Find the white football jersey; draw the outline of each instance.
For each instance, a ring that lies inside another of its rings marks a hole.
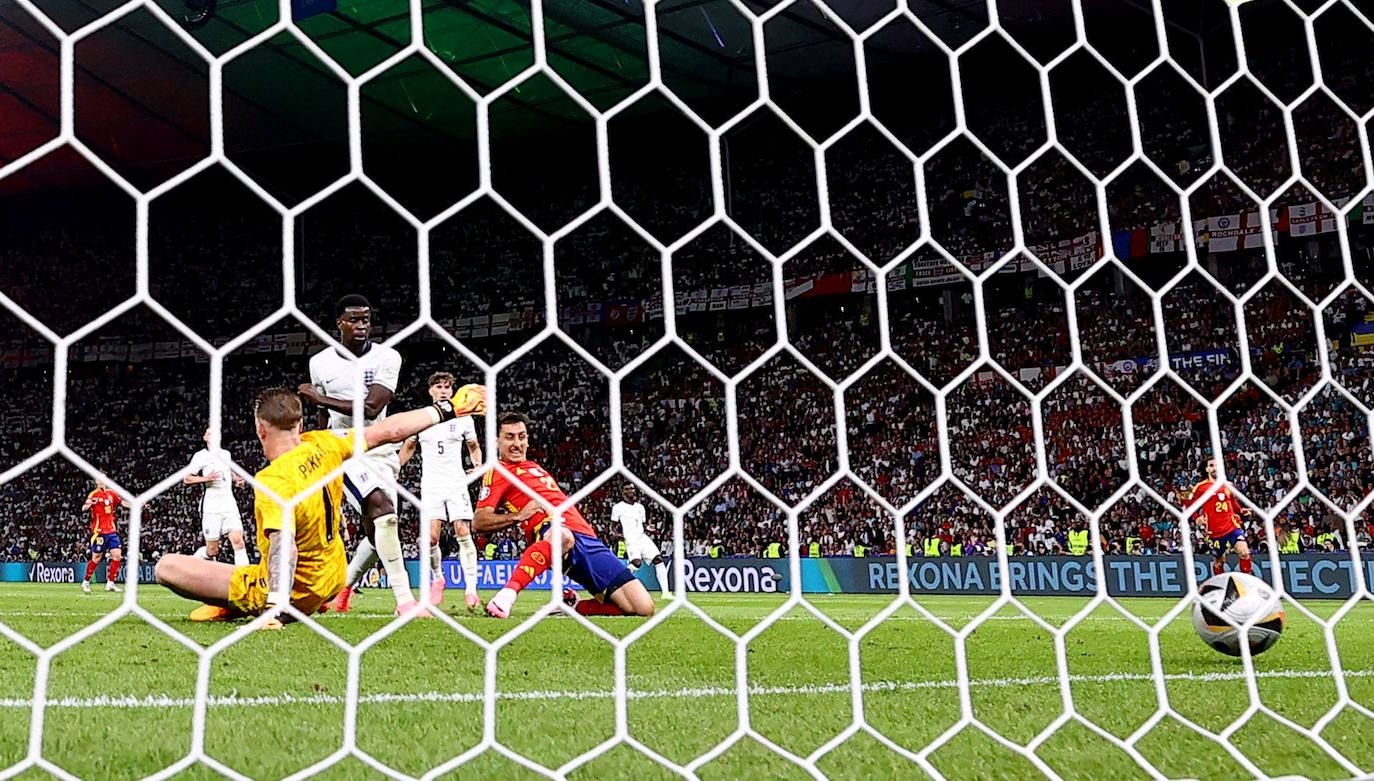
[[[611,514],[612,522],[620,524],[622,531],[622,536],[627,540],[633,540],[645,536],[644,526],[646,514],[644,506],[639,501],[632,504],[620,501],[613,506]]]
[[[426,429],[418,435],[422,457],[421,491],[426,494],[432,492],[449,493],[466,486],[463,482],[466,471],[463,465],[463,454],[467,449],[467,443],[477,439],[472,417],[464,416]]]
[[[349,355],[333,347],[328,347],[312,356],[309,363],[311,382],[327,396],[351,401],[359,396],[366,398],[368,385],[378,384],[394,392],[398,385],[402,360],[400,354],[392,348],[378,343],[369,343],[368,348],[356,360],[362,371],[362,388],[355,387],[355,366]],[[350,429],[353,425],[353,415],[329,410],[328,428],[335,430]],[[374,418],[366,419],[362,425],[370,425],[386,417],[385,407]]]
[[[237,511],[237,506],[233,496],[230,466],[233,462],[229,453],[221,449],[212,454],[208,449],[202,448],[193,457],[190,464],[191,473],[201,477],[217,471],[220,476],[217,480],[201,484],[204,491],[201,503],[202,513]]]

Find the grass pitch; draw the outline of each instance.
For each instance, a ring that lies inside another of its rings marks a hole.
[[[854,644],[798,604],[749,640],[744,656],[749,724],[765,741],[747,735],[717,751],[742,725],[734,641],[682,606],[630,645],[623,658],[629,694],[623,716],[629,735],[671,762],[686,766],[708,751],[716,754],[693,770],[702,778],[802,778],[804,771],[765,743],[814,760],[832,778],[915,777],[926,771],[868,731],[857,731],[827,752],[817,752],[856,723],[856,713],[890,743],[918,754],[961,718],[960,677],[966,675],[971,716],[1016,745],[1033,744],[1035,756],[1063,779],[1149,778],[1131,754],[1075,720],[1048,732],[1070,698],[1077,713],[1111,735],[1127,740],[1168,702],[1178,715],[1216,733],[1225,730],[1255,702],[1306,730],[1321,722],[1320,736],[1364,773],[1374,772],[1374,719],[1342,702],[1324,627],[1289,604],[1286,634],[1274,649],[1256,659],[1253,689],[1239,660],[1216,654],[1195,637],[1185,609],[1160,631],[1163,683],[1153,676],[1145,631],[1110,606],[1099,606],[1063,637],[1069,685],[1061,688],[1052,633],[1011,604],[998,609],[962,641],[966,668],[956,664],[956,640],[910,606],[901,607]],[[324,778],[377,777],[360,754],[416,777],[481,744],[488,721],[501,745],[550,769],[559,768],[616,735],[615,648],[570,618],[547,618],[497,651],[495,707],[486,712],[484,649],[437,620],[412,621],[360,655],[356,716],[346,707],[350,665],[346,652],[305,626],[249,634],[209,660],[204,755],[252,778],[277,778],[309,767],[344,747],[354,717],[357,752],[322,772]],[[175,764],[193,752],[198,654],[131,614],[51,658],[41,750],[45,759],[80,777],[108,779],[139,778]],[[2,584],[0,621],[46,649],[120,606],[124,594],[81,594],[76,586]],[[1311,739],[1261,710],[1228,738],[1264,775],[1343,779],[1357,775],[1322,751]],[[1218,744],[1167,716],[1131,744],[1166,777],[1229,779],[1256,776]],[[15,643],[0,638],[0,772],[28,756],[37,658]],[[1035,765],[970,724],[924,758],[948,778],[1027,778],[1042,773]],[[1365,601],[1344,613],[1331,632],[1349,700],[1374,710],[1374,603]],[[691,602],[728,631],[744,636],[784,605],[785,596],[691,595]],[[137,604],[200,646],[210,646],[237,626],[186,622],[192,604],[158,587],[144,586]],[[390,593],[370,590],[351,615],[324,615],[319,624],[348,644],[358,644],[390,622]],[[661,778],[673,773],[624,744],[567,773],[582,778]],[[848,632],[858,630],[893,601],[881,596],[812,596],[809,603]],[[989,598],[934,597],[920,604],[957,631],[994,603]],[[460,776],[538,777],[496,749],[488,748],[454,772]],[[1023,605],[1058,628],[1088,603],[1073,598],[1024,598]],[[1151,625],[1176,606],[1172,601],[1121,600],[1124,608]],[[481,638],[496,639],[521,622],[455,616]],[[641,619],[598,619],[595,625],[620,638],[644,626]],[[1314,601],[1301,604],[1323,622],[1341,610],[1341,603]],[[517,606],[517,619],[529,617],[548,592],[528,592]],[[195,763],[176,778],[218,778],[211,769]],[[462,608],[451,591],[446,608],[461,614]]]

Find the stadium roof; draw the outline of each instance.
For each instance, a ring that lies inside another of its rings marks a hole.
[[[104,155],[141,161],[195,159],[208,147],[207,65],[148,11],[139,9],[77,45],[77,118],[79,135]],[[224,72],[230,149],[248,134],[254,147],[289,146],[342,133],[340,82],[303,46],[283,33],[237,59]],[[599,109],[609,107],[646,82],[648,70],[641,0],[545,0],[546,34],[552,67]],[[722,100],[754,90],[753,46],[748,23],[727,0],[670,0],[658,8],[664,81],[688,102]],[[487,94],[533,63],[529,6],[516,0],[424,0],[424,29],[430,48],[477,92]],[[0,162],[10,161],[56,134],[60,75],[57,41],[16,3],[0,3]],[[413,58],[393,66],[364,90],[363,103],[370,115],[364,132],[396,131],[421,126],[457,137],[472,137],[471,107],[425,62]],[[341,0],[336,10],[299,21],[301,29],[349,73],[362,74],[410,42],[407,0]],[[853,66],[849,40],[806,2],[791,6],[767,26],[767,52],[801,68],[798,79],[817,78]],[[220,0],[212,19],[193,35],[212,52],[223,53],[276,22],[277,0]],[[509,112],[513,121],[503,131],[540,130],[542,120],[575,118],[581,110],[547,80],[535,79],[493,107],[493,121]],[[911,7],[938,34],[957,44],[987,24],[982,0],[916,0]],[[34,0],[63,30],[72,31],[121,5],[119,0]],[[862,28],[892,9],[892,0],[841,0],[830,4],[841,17]],[[174,17],[184,13],[183,0],[155,0]],[[773,4],[754,2],[749,5],[760,11]]]

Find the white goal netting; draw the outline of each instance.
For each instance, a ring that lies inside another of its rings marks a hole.
[[[1374,771],[1327,731],[1338,718],[1374,715],[1350,690],[1345,669],[1370,672],[1337,641],[1340,620],[1371,600],[1364,559],[1374,463],[1369,444],[1371,359],[1361,350],[1374,307],[1366,226],[1374,222],[1368,128],[1374,60],[1351,52],[1374,34],[1361,3],[1264,0],[1191,11],[1166,2],[1004,8],[995,3],[642,3],[644,80],[584,95],[574,74],[598,69],[550,43],[561,34],[540,0],[528,5],[529,64],[514,55],[503,78],[478,85],[432,37],[433,3],[411,0],[396,12],[399,46],[367,61],[344,62],[292,21],[293,2],[281,0],[275,20],[230,46],[210,48],[157,1],[136,0],[65,23],[38,0],[13,1],[55,44],[61,78],[55,136],[0,164],[0,186],[60,149],[72,150],[135,203],[135,285],[100,314],[63,330],[0,287],[0,305],[49,344],[52,372],[52,440],[0,471],[2,486],[58,456],[116,487],[119,478],[72,444],[91,391],[66,381],[79,347],[135,310],[151,311],[209,358],[207,427],[219,432],[239,410],[223,391],[229,361],[285,317],[324,343],[334,338],[308,304],[300,228],[310,211],[345,191],[386,204],[416,236],[415,309],[387,341],[429,337],[485,374],[494,407],[530,398],[517,373],[522,362],[558,356],[605,376],[604,399],[581,390],[579,420],[607,441],[569,498],[579,505],[623,478],[655,504],[678,595],[623,638],[580,616],[576,622],[614,649],[613,737],[557,767],[504,745],[497,728],[500,654],[559,608],[556,598],[493,642],[447,614],[438,619],[481,651],[483,740],[424,774],[436,778],[492,751],[538,774],[563,778],[624,745],[687,778],[747,741],[789,768],[824,778],[826,756],[863,735],[935,778],[948,776],[931,757],[973,732],[1055,779],[1064,775],[1037,752],[1063,729],[1114,745],[1142,776],[1166,778],[1141,745],[1162,722],[1176,724],[1255,777],[1273,776],[1233,739],[1255,720],[1278,724],[1349,778]],[[1187,493],[1208,453],[1229,453],[1221,468],[1253,511],[1251,545],[1291,616],[1316,625],[1335,700],[1306,724],[1284,715],[1261,696],[1266,675],[1247,652],[1230,678],[1240,714],[1217,729],[1173,705],[1170,684],[1192,675],[1170,666],[1160,635],[1191,609],[1195,578],[1210,565]],[[211,169],[222,170],[280,218],[279,306],[255,312],[233,339],[207,339],[151,286],[153,203]],[[110,164],[105,143],[78,122],[81,43],[134,14],[149,14],[203,61],[209,93],[207,154],[165,179]],[[263,183],[260,166],[228,152],[225,80],[237,61],[283,41],[312,55],[320,76],[346,86],[340,170],[288,192]],[[720,682],[739,719],[727,737],[688,761],[673,761],[631,730],[626,654],[661,623],[691,614],[733,646],[734,679]],[[369,90],[396,67],[420,63],[443,75],[448,92],[473,106],[474,187],[433,208],[392,192],[363,133]],[[145,507],[185,477],[179,472],[141,490],[118,487],[130,499],[128,587],[119,607],[72,635],[43,646],[0,619],[0,634],[35,657],[28,750],[0,779],[35,769],[73,778],[46,753],[45,735],[63,726],[48,693],[52,660],[117,621],[135,615],[197,657],[191,750],[157,778],[200,764],[228,777],[246,777],[213,755],[207,736],[214,659],[257,629],[245,624],[204,648],[139,603],[139,554]],[[850,697],[848,726],[804,753],[757,729],[760,687],[751,683],[750,643],[798,615],[841,637],[849,684],[815,691]],[[861,647],[887,621],[924,620],[947,636],[958,717],[917,747],[892,739],[870,720]],[[476,208],[521,230],[540,262],[528,271],[535,307],[500,322],[509,336],[520,318],[529,330],[489,350],[469,343],[496,335],[495,319],[457,324],[435,302],[463,286],[462,259],[435,239],[454,215]],[[553,85],[585,115],[595,162],[594,182],[571,197],[555,189],[511,197],[498,165],[508,102],[536,83]],[[1075,706],[1075,684],[1099,682],[1074,667],[1074,642],[1103,610],[1140,632],[1148,645],[1149,716],[1130,734],[1107,731]],[[638,208],[621,171],[654,158],[653,144],[618,157],[624,119],[651,100],[673,115],[680,132],[702,138],[703,182],[673,181],[706,205],[669,214]],[[748,631],[734,630],[690,599],[690,561],[722,545],[763,558],[776,543],[786,598]],[[839,621],[802,587],[821,546],[826,555],[892,554],[892,601],[858,621]],[[753,80],[738,103],[699,101],[661,52],[686,15]],[[1052,647],[1052,676],[979,678],[967,655],[974,632],[1008,617],[1034,625]],[[397,778],[408,777],[359,747],[360,659],[410,621],[400,618],[361,641],[343,640],[328,621],[296,616],[348,658],[342,746],[299,776],[351,761]],[[980,555],[994,564],[962,621],[928,607],[914,560]],[[1329,550],[1348,574],[1349,599],[1321,615],[1293,597],[1280,558],[1291,538],[1306,551]],[[970,692],[980,686],[1040,688],[1054,711],[1044,727],[1010,737],[976,710]],[[1045,619],[1024,599],[1052,591],[1018,555],[1082,556],[1083,599],[1064,615]],[[1147,621],[1118,600],[1153,589],[1163,569],[1126,584],[1111,555],[1181,555],[1170,607]],[[745,510],[765,521],[740,531],[720,519]],[[841,528],[836,509],[863,506],[864,523]],[[608,257],[635,258],[633,273],[604,271]],[[658,438],[696,443],[660,459]],[[489,460],[497,426],[489,414],[482,451]],[[651,371],[665,378],[655,390],[630,383]],[[823,59],[805,45],[807,35],[831,44]],[[1054,34],[1033,31],[1049,17],[1063,20]],[[616,317],[637,325],[607,337]],[[791,24],[803,38],[775,40]]]

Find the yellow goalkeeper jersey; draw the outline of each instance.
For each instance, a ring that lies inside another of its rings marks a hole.
[[[276,459],[256,475],[258,481],[286,502],[301,497],[293,511],[295,539],[299,553],[292,592],[292,603],[313,598],[329,599],[342,589],[345,580],[346,560],[341,527],[342,474],[320,485],[321,478],[338,469],[353,453],[354,435],[350,432],[339,434],[328,431],[312,431],[301,434],[302,443]],[[269,495],[257,490],[254,495],[258,545],[264,565],[272,553],[266,537],[269,532],[283,530],[282,506]]]

